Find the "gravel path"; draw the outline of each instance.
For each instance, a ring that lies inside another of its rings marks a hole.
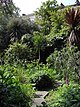
[[[34,97],[32,107],[34,107],[42,105],[42,103],[46,103],[45,98],[48,94],[48,91],[37,91],[35,94],[35,99]]]

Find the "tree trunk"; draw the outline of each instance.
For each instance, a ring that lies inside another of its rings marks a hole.
[[[40,48],[39,51],[39,57],[38,62],[40,62]]]
[[[76,35],[74,30],[72,30],[68,39],[69,44],[70,48],[75,42],[76,41],[77,41]]]
[[[75,30],[72,30],[68,39],[68,42],[70,47],[75,44],[76,46],[80,47],[80,39],[78,35],[77,30],[73,29]]]
[[[69,85],[69,77],[68,73],[65,73],[64,76],[64,80],[67,85]]]

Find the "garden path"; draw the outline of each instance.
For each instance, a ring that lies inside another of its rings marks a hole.
[[[46,103],[45,98],[48,94],[50,92],[46,91],[38,91],[36,92],[35,93],[35,98],[33,98],[33,102],[32,107],[42,106],[41,105],[43,104],[41,103]]]

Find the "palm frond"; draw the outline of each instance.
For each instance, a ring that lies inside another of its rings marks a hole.
[[[71,8],[66,11],[65,20],[67,24],[74,28],[78,26],[80,23],[80,9],[78,8]]]

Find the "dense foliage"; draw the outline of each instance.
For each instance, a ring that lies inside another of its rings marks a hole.
[[[74,47],[74,46],[70,48],[64,48],[60,51],[57,51],[57,50],[47,58],[47,60],[49,67],[54,68],[56,69],[57,73],[58,74],[60,79],[62,78],[63,80],[63,77],[65,81],[66,79],[66,83],[68,79],[68,83],[70,78],[70,80],[74,80],[78,82],[79,82],[80,74],[79,69],[80,61],[79,56],[80,58],[80,52],[77,47]]]
[[[79,95],[80,88],[80,84],[79,86],[80,80],[80,35],[79,37],[80,29],[80,9],[76,7],[75,8],[62,6],[64,7],[59,6],[56,0],[51,1],[47,0],[48,1],[42,3],[41,7],[36,10],[35,14],[35,18],[33,21],[28,17],[25,15],[19,15],[19,10],[15,5],[12,0],[1,0],[0,3],[0,106],[3,107],[31,107],[33,103],[33,101],[32,101],[35,96],[35,91],[42,90],[49,90],[50,94],[46,97],[47,104],[43,103],[43,107],[79,107],[80,105],[80,99],[79,101],[80,93]]]
[[[20,61],[29,61],[33,59],[32,54],[33,56],[32,50],[25,44],[21,44],[17,42],[16,41],[13,45],[9,45],[11,46],[7,49],[9,50],[6,50],[5,54],[4,58],[5,56],[5,63],[11,63],[9,64],[14,63]]]
[[[14,67],[12,67],[8,65],[3,65],[5,66],[0,66],[0,106],[3,107],[14,107],[12,106],[21,107],[19,106],[24,107],[24,106],[26,107],[28,106],[29,107],[31,103],[30,102],[31,98],[30,97],[32,96],[30,96],[32,93],[28,91],[31,90],[31,86],[28,85],[24,83],[24,84],[21,83],[19,79],[20,77],[21,76],[17,75],[19,69],[13,66]]]
[[[79,90],[80,92],[80,86],[78,85],[72,85],[68,86],[64,85],[63,87],[59,87],[58,89],[53,92],[49,93],[51,94],[49,95],[47,101],[48,99],[48,107],[79,107],[80,105],[80,98],[79,100],[80,95]]]

